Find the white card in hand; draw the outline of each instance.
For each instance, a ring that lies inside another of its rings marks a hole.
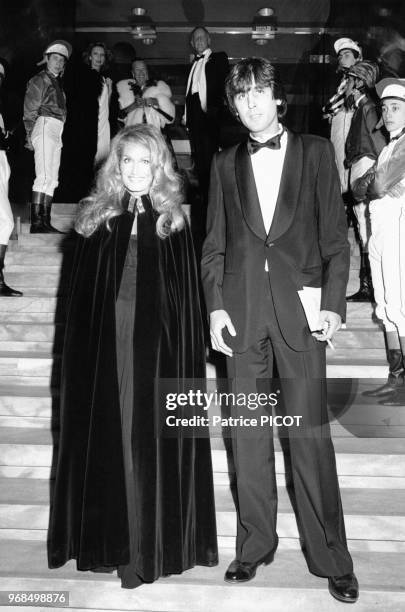
[[[310,331],[319,331],[319,323],[322,287],[305,287],[304,285],[303,289],[297,292],[298,294],[305,313]]]

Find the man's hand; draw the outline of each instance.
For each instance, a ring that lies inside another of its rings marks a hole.
[[[228,314],[225,310],[216,310],[210,313],[210,332],[212,348],[230,357],[233,355],[232,349],[224,343],[222,335],[222,330],[226,327],[231,336],[236,336],[236,331]]]
[[[27,135],[26,140],[24,147],[30,151],[33,151],[34,149],[33,145],[32,144],[31,138],[28,136]]]
[[[149,98],[144,98],[145,102],[145,105],[149,107],[154,107],[158,108],[159,106],[159,104],[157,99],[153,97],[147,97]]]
[[[325,310],[321,310],[319,320],[319,330],[323,330],[318,332],[313,332],[312,335],[319,341],[330,341],[333,336],[335,332],[339,330],[341,326],[341,316],[334,312]]]

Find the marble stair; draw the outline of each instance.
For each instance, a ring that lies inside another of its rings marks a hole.
[[[9,285],[24,290],[24,298],[0,298],[0,590],[70,591],[70,608],[77,610],[127,610],[155,612],[206,611],[258,612],[333,611],[343,607],[328,594],[326,580],[309,574],[300,548],[295,518],[286,489],[283,454],[276,438],[276,466],[279,494],[278,528],[281,544],[271,566],[260,567],[255,580],[246,585],[230,586],[223,582],[223,573],[234,555],[235,513],[229,487],[228,464],[223,438],[217,430],[213,431],[212,446],[220,554],[220,565],[216,568],[195,568],[179,576],[172,576],[131,591],[121,589],[116,576],[76,571],[74,561],[52,572],[47,568],[46,549],[50,481],[52,477],[53,441],[58,425],[58,379],[64,315],[64,299],[69,266],[61,273],[62,262],[69,253],[69,241],[63,236],[22,234],[11,247],[6,260]],[[355,609],[359,611],[399,612],[405,609],[405,582],[403,569],[405,556],[405,408],[383,407],[360,394],[363,389],[379,384],[387,375],[383,336],[378,324],[374,322],[370,305],[349,304],[346,328],[335,336],[335,351],[328,350],[328,375],[331,379],[329,405],[348,538],[361,588],[361,595]],[[74,209],[71,205],[53,205],[53,224],[63,230],[70,226]],[[356,290],[358,257],[354,251],[348,293]],[[208,364],[207,376],[215,378],[214,365]]]

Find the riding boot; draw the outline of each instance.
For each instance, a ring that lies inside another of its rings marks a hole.
[[[41,192],[32,191],[32,202],[30,208],[30,221],[31,219],[30,232],[31,234],[38,233],[49,233],[45,224],[45,211],[44,206],[45,194]]]
[[[0,297],[19,297],[23,295],[22,292],[15,290],[11,288],[5,283],[3,271],[4,269],[4,262],[7,246],[8,245],[0,244]]]
[[[386,398],[378,403],[385,406],[405,406],[405,387],[404,374],[402,374],[402,384],[398,384],[391,394],[389,394]],[[403,372],[405,369],[405,337],[400,337],[399,339],[401,348],[402,356],[402,364]]]
[[[397,349],[387,349],[387,355],[389,366],[389,374],[386,383],[376,389],[364,391],[362,395],[369,397],[378,397],[383,398],[390,395],[399,387],[404,386],[404,366],[401,348]]]
[[[368,255],[369,254],[363,251],[361,253],[360,278],[360,285],[359,289],[355,294],[346,297],[346,301],[351,302],[374,302],[374,295],[372,282],[370,265]]]
[[[52,206],[53,196],[47,195],[46,193],[44,202],[45,210],[45,224],[47,228],[47,232],[50,233],[57,233],[62,234],[65,233],[60,231],[51,225],[51,210]]]

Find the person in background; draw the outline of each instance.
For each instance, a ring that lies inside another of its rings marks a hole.
[[[14,220],[8,196],[8,183],[10,175],[10,169],[7,158],[6,152],[8,145],[8,138],[9,134],[6,128],[2,112],[2,90],[8,66],[7,61],[0,57],[0,297],[18,297],[23,295],[22,292],[13,289],[6,284],[4,277],[5,257],[9,239],[14,227]]]
[[[378,79],[379,71],[377,64],[369,61],[363,60],[347,70],[348,85],[346,89],[346,96],[352,98],[354,111],[349,132],[346,139],[346,155],[345,164],[350,172],[349,179],[350,187],[374,164],[387,141],[385,134],[377,125],[380,120],[380,113],[375,92],[375,84]],[[360,264],[360,287],[356,293],[347,297],[347,301],[356,302],[367,302],[374,301],[373,289],[368,252],[368,242],[370,235],[368,201],[358,201],[354,198],[353,209],[357,224],[361,259]]]
[[[121,109],[120,116],[125,126],[134,125],[140,123],[146,123],[154,126],[160,129],[165,133],[165,127],[173,122],[175,117],[175,106],[172,100],[172,93],[170,87],[163,81],[149,78],[149,72],[146,63],[142,60],[135,60],[132,64],[132,71],[133,79],[121,81],[116,85],[120,96],[119,101]]]
[[[112,82],[109,73],[112,54],[103,42],[92,42],[82,54],[80,58],[72,58],[67,67],[64,76],[64,89],[66,93],[67,115],[63,136],[63,145],[61,161],[60,184],[57,195],[61,201],[70,202],[78,202],[87,195],[93,186],[96,170],[108,155],[110,144],[110,114],[109,105],[112,87]]]
[[[190,43],[195,53],[195,57],[188,78],[186,90],[185,115],[183,119],[188,129],[191,149],[194,161],[199,184],[200,194],[199,214],[194,217],[201,230],[205,235],[205,224],[211,161],[219,146],[221,115],[224,105],[224,89],[225,79],[229,70],[228,58],[225,52],[212,52],[210,36],[208,30],[202,26],[198,26],[191,32]]]
[[[62,367],[61,396],[61,427],[54,494],[50,520],[48,557],[50,567],[55,569],[74,557],[79,570],[117,571],[124,588],[133,588],[167,574],[180,573],[196,565],[215,566],[218,561],[210,438],[196,436],[193,429],[179,428],[171,437],[161,427],[168,413],[163,399],[168,379],[183,391],[189,380],[205,379],[205,352],[196,263],[188,223],[182,209],[183,197],[181,177],[174,171],[170,153],[159,130],[153,126],[141,124],[122,129],[113,140],[109,156],[99,172],[95,189],[80,210],[76,221],[77,243],[67,317]]]
[[[390,137],[388,144],[383,148],[375,165],[354,183],[353,191],[357,199],[367,198],[370,202],[371,234],[369,242],[369,253],[376,305],[376,316],[382,320],[384,326],[389,372],[388,379],[384,385],[364,392],[366,396],[379,397],[383,406],[405,406],[405,400],[405,255],[405,79],[393,78],[386,78],[377,83],[376,89],[382,105],[382,119]]]
[[[97,74],[97,78],[92,77],[94,92],[97,96],[98,111],[97,116],[97,148],[94,159],[95,166],[97,166],[105,160],[108,155],[110,146],[109,104],[112,91],[112,79],[103,74],[107,69],[112,56],[104,43],[98,42],[90,44],[83,55],[84,62]]]
[[[148,68],[144,60],[135,60],[132,64],[132,79],[120,80],[116,85],[120,110],[119,117],[121,122],[126,126],[135,125],[141,123],[152,125],[160,129],[170,150],[176,168],[176,158],[167,127],[174,122],[176,111],[172,98],[171,88],[164,81],[150,78]]]
[[[341,189],[342,194],[347,194],[348,190],[348,170],[345,166],[345,143],[350,127],[353,111],[347,104],[347,99],[345,95],[348,84],[347,71],[358,62],[362,60],[362,50],[358,43],[347,37],[343,37],[335,41],[334,48],[337,58],[338,65],[337,72],[340,76],[340,81],[336,92],[330,99],[323,109],[323,116],[329,120],[331,125],[330,138],[335,150],[335,157],[340,179]]]
[[[54,191],[58,184],[58,179],[62,145],[62,136],[66,115],[66,101],[60,78],[72,51],[71,45],[63,40],[56,40],[46,47],[43,60],[38,65],[45,64],[47,67],[30,79],[27,86],[24,102],[24,122],[27,140],[26,145],[28,149],[33,150],[35,162],[35,178],[32,190],[31,217],[30,233],[60,233],[51,224],[51,209]]]

